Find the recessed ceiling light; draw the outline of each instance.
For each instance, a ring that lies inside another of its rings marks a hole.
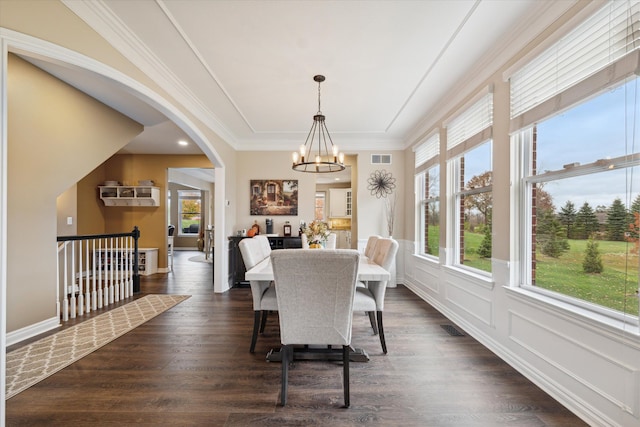
[[[341,179],[338,177],[336,177],[335,180],[338,181]]]
[[[187,146],[188,144],[188,142],[183,140],[179,140],[181,141],[178,141],[178,144],[182,146]]]

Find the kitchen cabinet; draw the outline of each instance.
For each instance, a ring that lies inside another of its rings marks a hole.
[[[350,218],[352,215],[352,192],[351,188],[331,188],[329,191],[329,201],[330,210],[329,218]]]
[[[350,234],[351,234],[350,230],[332,230],[332,232],[336,234],[337,238],[336,239],[336,248],[339,249],[350,249],[351,247],[351,241]]]

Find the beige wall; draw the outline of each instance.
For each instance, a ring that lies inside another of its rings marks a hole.
[[[250,180],[270,179],[281,180],[298,180],[298,216],[273,216],[274,231],[281,234],[286,220],[292,224],[292,232],[297,230],[301,219],[307,222],[312,221],[314,214],[315,192],[315,174],[307,173],[301,173],[291,169],[291,153],[281,152],[263,152],[246,151],[238,153],[238,172],[235,179],[237,190],[236,197],[237,201],[236,216],[228,218],[229,222],[234,224],[232,230],[247,229],[257,221],[263,233],[266,227],[265,220],[267,216],[250,216]]]
[[[403,151],[363,151],[358,153],[357,199],[358,213],[358,238],[366,240],[369,236],[375,234],[385,236],[389,234],[387,230],[385,198],[377,198],[368,188],[368,180],[375,171],[384,170],[390,173],[395,180],[396,187],[387,199],[396,197],[396,205],[393,238],[398,239],[405,239],[405,190],[413,186],[413,180],[405,185],[405,156]],[[371,154],[392,154],[392,165],[371,164]]]
[[[7,203],[8,207],[7,260],[7,332],[56,317],[56,262],[57,198],[100,163],[127,143],[142,130],[142,126],[16,57],[10,55],[8,67],[8,178]]]
[[[167,268],[167,174],[168,168],[174,167],[179,168],[185,167],[212,168],[212,163],[203,155],[181,155],[177,156],[161,155],[142,155],[120,154],[110,158],[78,182],[78,234],[95,234],[129,232],[137,225],[140,231],[139,247],[158,248],[158,268]],[[156,186],[160,188],[160,206],[154,207],[120,206],[105,206],[99,197],[97,188],[106,180],[114,180],[126,185],[137,185],[139,180],[153,180]]]
[[[77,214],[78,210],[77,199],[77,186],[75,183],[66,191],[57,197],[56,203],[57,217],[57,236],[64,236],[77,235]],[[67,224],[67,218],[71,218],[72,224]]]

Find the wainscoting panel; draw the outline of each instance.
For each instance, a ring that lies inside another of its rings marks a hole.
[[[557,327],[558,322],[547,316],[539,316],[535,318],[510,310],[509,315],[509,339],[529,354],[520,353],[527,359],[539,359],[533,361],[537,366],[541,360],[547,365],[545,372],[555,378],[568,378],[579,383],[588,392],[597,394],[599,398],[603,399],[631,414],[638,417],[640,397],[639,371],[616,357],[615,353],[608,352],[606,347],[595,347],[590,344],[599,342],[584,331],[581,335],[575,335]]]
[[[447,302],[456,307],[459,313],[463,313],[488,326],[493,326],[493,304],[490,291],[485,297],[473,291],[478,288],[472,288],[469,284],[461,283],[457,281],[447,280],[445,292]]]

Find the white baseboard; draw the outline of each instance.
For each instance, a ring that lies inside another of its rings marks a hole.
[[[56,316],[40,322],[12,332],[7,333],[6,338],[7,346],[9,346],[20,342],[56,328],[61,325],[60,319]]]

